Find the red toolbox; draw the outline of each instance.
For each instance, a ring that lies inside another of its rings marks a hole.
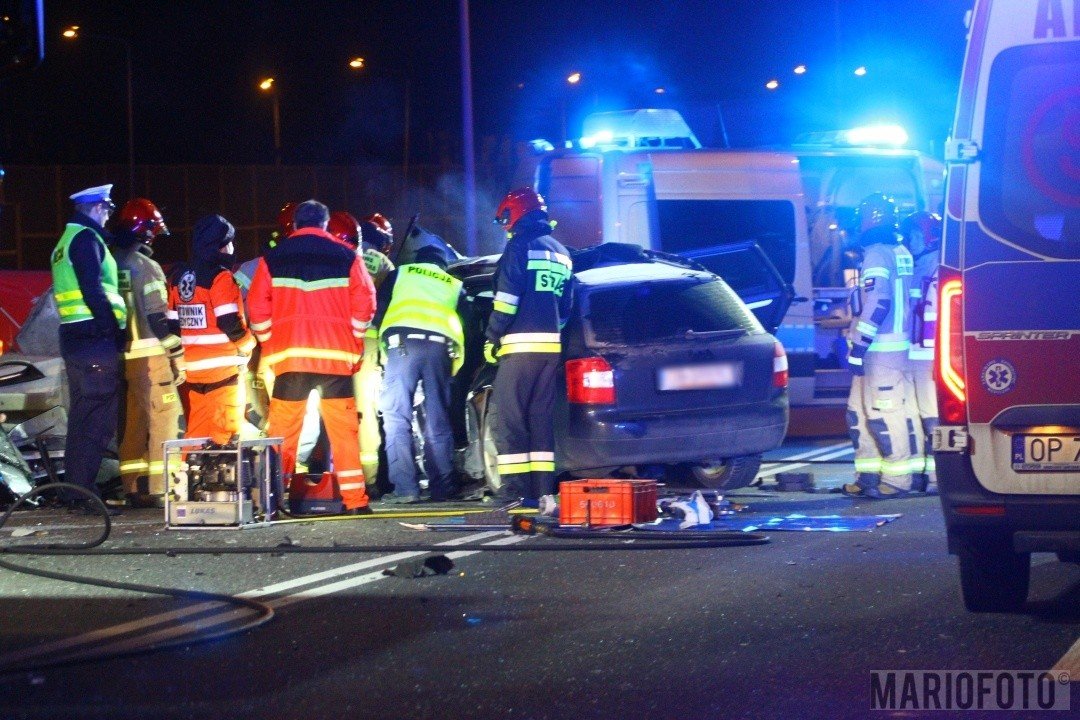
[[[586,524],[591,525],[620,525],[653,521],[658,517],[657,500],[656,480],[587,479],[560,483],[559,522],[564,525]]]
[[[330,472],[325,472],[320,476],[316,475],[294,474],[290,483],[288,504],[290,513],[296,515],[309,515],[340,514],[345,511],[336,477]]]

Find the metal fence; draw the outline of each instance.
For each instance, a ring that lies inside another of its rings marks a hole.
[[[344,208],[360,218],[376,210],[393,219],[399,240],[410,218],[419,212],[421,224],[464,252],[464,191],[459,169],[447,166],[412,166],[407,183],[399,167],[375,165],[347,166],[136,166],[134,191],[127,188],[127,165],[95,165],[91,166],[8,166],[0,190],[0,269],[49,269],[48,258],[72,210],[68,195],[85,187],[114,181],[113,197],[119,206],[130,197],[149,197],[162,211],[173,238],[155,245],[155,258],[166,264],[190,257],[190,229],[198,218],[209,213],[220,213],[237,227],[237,258],[255,256],[260,240],[275,229],[279,210],[284,203],[315,197],[335,210]],[[488,220],[515,175],[512,168],[507,172],[487,172],[478,180],[478,250],[484,254],[502,247],[502,235]]]

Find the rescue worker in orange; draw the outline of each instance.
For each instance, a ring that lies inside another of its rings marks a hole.
[[[221,215],[210,215],[200,219],[193,228],[194,262],[179,266],[172,274],[169,293],[169,318],[175,331],[180,334],[189,389],[189,410],[185,438],[208,437],[217,445],[225,445],[236,439],[241,426],[242,403],[240,375],[256,342],[248,329],[239,288],[232,274],[234,227]]]
[[[334,468],[346,513],[367,514],[371,513],[359,456],[358,423],[352,376],[359,368],[363,352],[363,338],[375,312],[375,289],[360,257],[326,231],[330,216],[328,207],[312,199],[299,205],[294,213],[295,233],[260,259],[247,297],[253,330],[262,346],[264,360],[275,375],[268,420],[268,435],[283,437],[282,464],[286,485],[295,469],[299,436],[309,393],[316,388],[321,395],[320,408],[330,442]]]
[[[125,204],[117,216],[112,248],[118,266],[119,286],[128,308],[128,341],[125,349],[126,409],[119,450],[121,482],[128,502],[132,507],[163,507],[165,491],[162,442],[178,437],[181,408],[176,387],[183,382],[183,353],[180,336],[170,331],[167,318],[168,294],[165,276],[159,264],[152,259],[152,244],[156,238],[170,236],[159,209],[148,199],[135,198]]]

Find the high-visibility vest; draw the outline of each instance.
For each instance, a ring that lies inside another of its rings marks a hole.
[[[392,327],[401,327],[437,333],[450,339],[456,345],[451,374],[456,374],[463,361],[464,334],[457,308],[463,284],[433,263],[411,263],[399,267],[389,306],[380,327],[380,338]]]
[[[77,223],[68,223],[65,230],[52,254],[51,261],[54,297],[56,301],[60,322],[66,324],[86,321],[93,318],[91,310],[85,303],[69,253],[71,241],[83,230],[90,230],[101,246],[103,253],[100,281],[119,327],[124,330],[127,320],[127,309],[125,301],[119,291],[117,265],[105,242],[94,229]]]

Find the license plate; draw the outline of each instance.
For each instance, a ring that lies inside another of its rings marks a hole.
[[[662,368],[659,373],[658,386],[660,391],[670,391],[716,389],[735,387],[741,383],[742,369],[742,363],[733,363],[725,362],[719,363],[690,365]]]
[[[1018,434],[1012,436],[1012,467],[1014,471],[1025,472],[1080,472],[1080,434]]]

